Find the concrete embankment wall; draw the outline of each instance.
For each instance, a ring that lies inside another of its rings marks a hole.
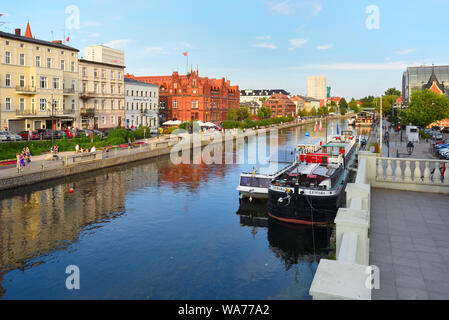
[[[78,161],[72,158],[66,159],[65,165],[60,167],[43,169],[38,171],[30,172],[26,172],[12,176],[0,179],[0,191],[3,190],[11,189],[74,175],[124,164],[169,155],[172,147],[178,141],[174,140],[163,140],[152,143],[152,148],[143,148],[141,152],[133,152],[117,157],[111,157],[105,158],[102,152],[92,155],[94,159],[87,161]],[[203,147],[210,144],[216,143],[220,143],[245,137],[258,134],[259,130],[263,130],[268,133],[270,129],[276,129],[280,130],[300,126],[306,124],[315,123],[315,119],[301,121],[300,122],[290,123],[279,126],[272,127],[256,130],[249,129],[244,133],[233,135],[229,134],[221,135],[221,139],[216,139],[207,137],[203,137],[201,145]],[[194,145],[190,143],[190,149]]]

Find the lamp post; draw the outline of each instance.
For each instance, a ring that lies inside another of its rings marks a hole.
[[[54,126],[54,112],[55,102],[52,94],[51,99],[51,103],[50,101],[51,109],[51,116],[52,126],[51,130],[52,144],[52,160],[55,155],[54,150],[54,137],[55,133]],[[47,103],[49,103],[48,100]]]
[[[380,155],[382,155],[383,149],[383,117],[382,100],[382,94],[380,97],[380,140]]]

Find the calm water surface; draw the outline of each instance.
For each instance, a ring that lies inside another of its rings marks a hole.
[[[308,292],[320,258],[328,254],[330,230],[326,228],[315,229],[315,233],[309,228],[294,228],[256,217],[264,215],[265,203],[240,202],[236,189],[240,172],[255,166],[247,163],[228,165],[173,165],[167,157],[82,175],[18,190],[0,193],[0,299],[311,299]],[[279,137],[280,144],[287,148],[305,140],[304,135],[307,130],[316,137],[312,126],[284,130]],[[70,291],[65,288],[66,277],[65,270],[68,265],[78,265],[81,275],[81,290]],[[233,152],[236,159],[242,159],[246,153],[254,153],[256,143],[253,138]],[[346,120],[339,123],[340,130],[346,127]],[[75,190],[72,195],[68,191],[72,186]],[[331,129],[336,123],[329,123]]]

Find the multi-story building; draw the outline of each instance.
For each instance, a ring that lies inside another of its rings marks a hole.
[[[324,76],[308,76],[307,79],[307,96],[313,98],[321,100],[324,100],[324,104],[326,104],[327,94],[328,92],[326,84],[326,77]]]
[[[100,56],[95,56],[96,60],[102,60],[100,61],[94,61],[83,59],[79,59],[79,77],[80,95],[81,123],[83,128],[91,128],[104,131],[118,126],[125,127],[125,102],[124,65],[106,63],[101,61],[109,61],[106,55],[104,59]]]
[[[428,89],[438,94],[445,95],[449,98],[449,66],[421,66],[419,67],[408,67],[406,72],[403,73],[402,100],[400,102],[406,106],[410,103],[410,99],[412,94],[417,91],[421,91]],[[449,127],[449,119],[445,119],[431,125],[431,127],[435,125]]]
[[[0,129],[15,132],[26,130],[49,129],[58,129],[64,127],[79,127],[78,86],[78,50],[63,44],[61,40],[51,42],[37,39],[32,35],[29,23],[23,37],[20,29],[16,29],[14,34],[0,32]]]
[[[264,102],[270,98],[274,94],[282,94],[288,96],[291,94],[283,89],[261,89],[259,90],[247,89],[240,91],[240,104],[252,103],[251,104],[256,115],[258,109],[262,107]],[[256,102],[257,106],[254,104]]]
[[[295,95],[297,96],[293,96],[291,99],[294,103],[296,107],[296,114],[298,114],[303,111],[304,111],[305,105],[305,101],[301,96]]]
[[[136,77],[132,75],[126,75],[133,79],[158,85],[159,87],[160,113],[162,122],[175,119],[182,121],[200,120],[204,122],[220,122],[226,119],[228,111],[233,108],[239,108],[240,99],[238,86],[231,86],[230,80],[220,79],[210,79],[206,77],[199,77],[198,69],[183,76],[175,72],[170,76],[152,76]]]
[[[125,109],[126,127],[130,128],[142,126],[155,127],[159,126],[158,120],[159,104],[159,87],[156,85],[139,81],[125,77]]]
[[[286,95],[281,93],[275,93],[269,98],[264,102],[263,106],[271,109],[272,113],[272,117],[289,116],[296,116],[296,106],[294,102]]]
[[[123,51],[115,49],[102,45],[95,45],[91,46],[85,47],[84,52],[84,59],[92,61],[110,64],[121,66],[125,66],[125,56]]]

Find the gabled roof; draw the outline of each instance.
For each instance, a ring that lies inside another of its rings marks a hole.
[[[445,92],[444,87],[438,80],[435,73],[434,66],[432,69],[432,72],[429,80],[425,87],[425,89],[428,89],[436,92],[439,89],[440,92],[443,93]],[[436,89],[435,87],[436,85]]]
[[[48,46],[67,50],[79,52],[79,50],[75,48],[68,46],[59,43],[42,40],[35,39],[30,37],[13,34],[0,31],[0,38],[5,38],[13,40],[21,41],[35,44]],[[31,30],[30,33],[31,35]]]

